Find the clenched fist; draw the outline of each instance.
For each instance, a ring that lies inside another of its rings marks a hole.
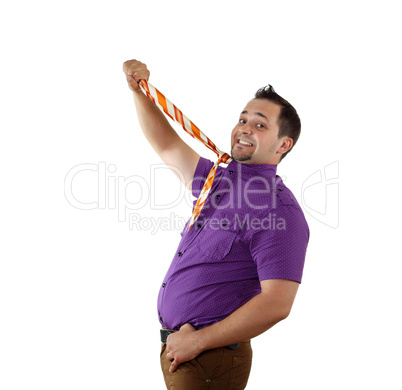
[[[135,60],[130,60],[123,63],[123,71],[126,75],[126,79],[128,83],[130,89],[134,92],[140,91],[138,84],[139,81],[143,79],[148,81],[150,73],[145,64],[139,61]]]

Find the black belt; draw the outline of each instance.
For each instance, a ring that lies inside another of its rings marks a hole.
[[[168,336],[176,331],[164,329],[161,329],[160,332],[161,338],[161,342],[165,344]],[[240,347],[240,343],[235,343],[237,344],[232,344],[225,347],[232,350],[235,350],[239,348]]]

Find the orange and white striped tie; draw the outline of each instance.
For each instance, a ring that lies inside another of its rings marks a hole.
[[[195,206],[190,221],[188,229],[189,230],[200,214],[212,187],[213,182],[218,166],[221,162],[228,163],[233,160],[228,153],[220,151],[212,141],[195,125],[172,103],[158,90],[145,80],[140,80],[139,84],[142,90],[148,97],[152,101],[173,120],[182,125],[183,129],[194,138],[198,140],[215,153],[217,153],[218,159],[211,169],[205,182]]]

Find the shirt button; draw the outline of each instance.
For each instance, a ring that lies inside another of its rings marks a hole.
[[[197,229],[200,229],[202,225],[200,224],[198,224],[196,225]]]
[[[231,170],[230,169],[229,174],[233,174],[233,171]]]
[[[220,199],[222,197],[219,195],[220,194],[216,195],[216,199]]]
[[[179,257],[182,256],[182,252],[178,252],[178,255]]]
[[[162,317],[159,317],[160,322],[164,322],[163,321]]]
[[[162,285],[163,289],[166,285],[166,283],[163,283]]]

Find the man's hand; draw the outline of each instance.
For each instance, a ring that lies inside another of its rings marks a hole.
[[[140,91],[140,87],[138,86],[138,82],[143,79],[148,81],[150,73],[146,65],[136,60],[130,60],[123,63],[123,71],[126,75],[126,79],[128,83],[130,89],[134,92]]]
[[[167,353],[166,358],[172,362],[170,367],[169,372],[173,373],[177,368],[180,364],[191,360],[198,356],[202,352],[198,345],[197,331],[191,324],[186,324],[182,326],[178,332],[170,334],[167,339],[166,348]]]

